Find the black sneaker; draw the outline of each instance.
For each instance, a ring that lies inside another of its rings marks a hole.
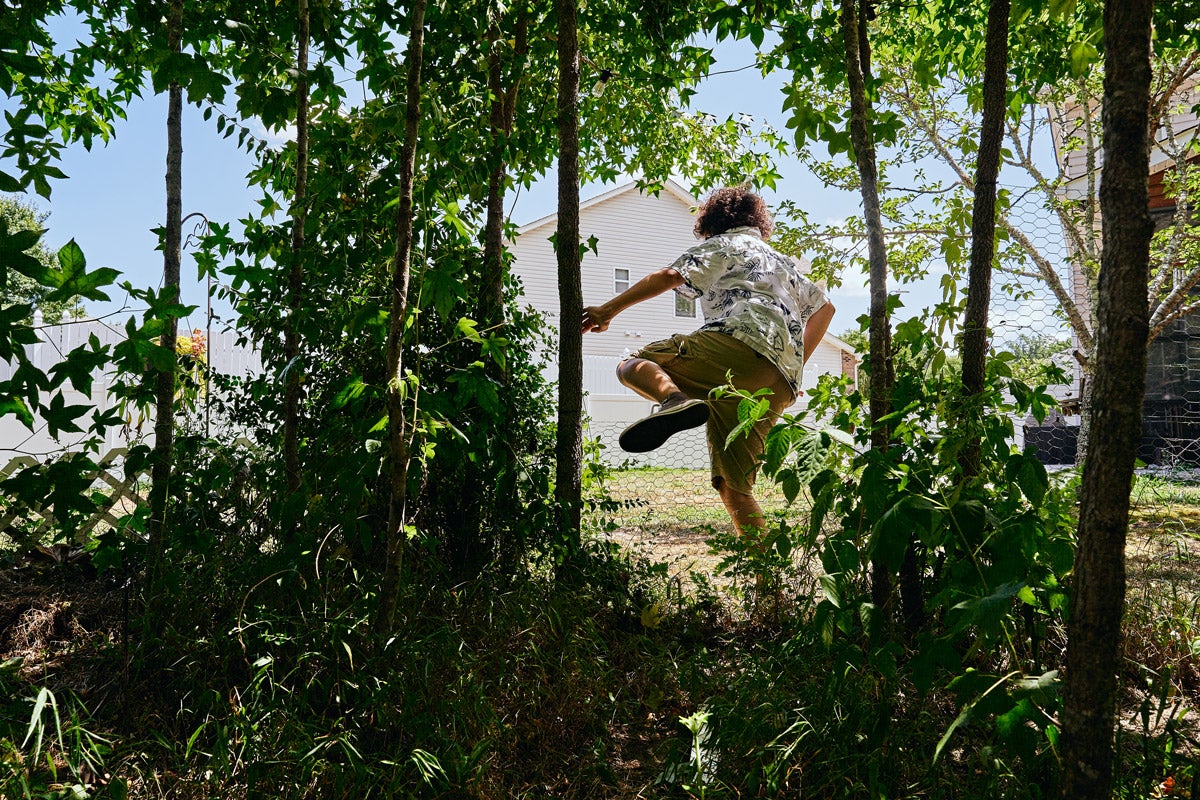
[[[648,452],[656,449],[675,433],[703,425],[707,422],[709,411],[707,404],[702,400],[688,399],[673,405],[666,405],[660,410],[631,424],[619,436],[619,446],[627,452],[635,453]]]

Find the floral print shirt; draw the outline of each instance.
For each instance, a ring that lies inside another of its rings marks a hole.
[[[686,282],[674,290],[688,299],[698,299],[706,322],[699,330],[715,330],[731,335],[767,358],[780,370],[798,394],[803,370],[803,338],[805,322],[829,300],[821,289],[802,275],[793,259],[776,251],[764,242],[757,227],[738,227],[712,237],[686,251],[670,266],[681,274]]]

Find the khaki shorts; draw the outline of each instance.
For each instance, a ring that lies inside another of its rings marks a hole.
[[[714,488],[722,480],[735,491],[749,494],[754,484],[766,436],[779,414],[794,402],[795,396],[785,377],[772,362],[742,342],[726,334],[714,331],[699,331],[689,334],[677,334],[668,339],[651,343],[633,356],[657,363],[688,397],[707,400],[710,408],[707,432]],[[752,429],[739,436],[726,449],[725,440],[738,423],[737,408],[740,401],[737,397],[709,398],[711,389],[729,384],[729,373],[736,388],[752,392],[765,388],[770,389],[770,412]]]

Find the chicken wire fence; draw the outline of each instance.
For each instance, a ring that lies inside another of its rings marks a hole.
[[[1014,352],[1014,371],[1030,385],[1044,384],[1057,403],[1041,421],[1031,416],[1014,418],[1014,446],[1036,455],[1053,472],[1072,468],[1076,460],[1081,419],[1081,392],[1087,377],[1077,357],[1078,339],[1043,269],[1048,263],[1064,291],[1075,297],[1086,320],[1088,302],[1081,281],[1072,275],[1071,254],[1063,227],[1033,192],[1008,187],[1014,196],[1006,212],[1007,229],[1000,233],[1004,267],[995,272],[990,317],[993,350]],[[1139,467],[1131,501],[1134,521],[1150,519],[1188,537],[1200,536],[1200,315],[1198,311],[1169,326],[1149,345],[1143,431],[1138,453]],[[719,498],[710,484],[708,450],[703,428],[677,434],[655,453],[627,454],[616,445],[619,433],[633,419],[592,421],[588,429],[594,456],[606,465],[605,491],[615,503],[606,506],[602,517],[618,530],[654,534],[729,526]],[[781,491],[768,478],[760,478],[755,492],[768,515],[785,507]],[[799,516],[807,512],[803,499],[786,513]]]

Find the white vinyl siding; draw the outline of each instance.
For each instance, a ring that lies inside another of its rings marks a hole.
[[[631,285],[648,274],[673,263],[680,254],[698,242],[691,233],[695,220],[690,208],[696,203],[680,191],[665,190],[657,197],[642,195],[632,185],[616,189],[581,204],[580,233],[582,241],[595,234],[599,252],[585,251],[581,265],[584,305],[599,305],[621,291],[619,281],[626,278]],[[650,343],[677,333],[695,331],[703,322],[696,314],[678,316],[677,293],[669,292],[632,307],[621,313],[604,333],[583,336],[584,376],[587,412],[593,420],[632,420],[649,412],[652,405],[619,384],[614,373],[619,361]],[[557,327],[559,316],[556,257],[548,238],[555,232],[556,219],[552,216],[525,226],[511,247],[514,257],[512,270],[524,286],[524,302],[545,314],[547,324]],[[826,338],[805,368],[801,388],[812,388],[821,373],[842,374],[842,344]],[[548,367],[548,376],[557,377],[556,364]]]
[[[598,239],[597,253],[586,251],[581,264],[584,305],[599,305],[614,296],[615,269],[627,269],[630,284],[669,264],[696,241],[691,231],[694,222],[689,203],[665,189],[657,198],[641,194],[631,185],[626,191],[615,191],[595,205],[583,204],[580,215],[580,237],[585,241],[594,234]],[[687,332],[699,328],[699,320],[685,321],[675,317],[674,292],[669,292],[623,311],[605,333],[584,335],[583,355],[620,356],[678,332]],[[548,238],[555,230],[556,220],[552,217],[526,227],[511,247],[514,255],[513,273],[522,280],[526,302],[547,315],[547,322],[557,326],[559,307],[556,258]]]

